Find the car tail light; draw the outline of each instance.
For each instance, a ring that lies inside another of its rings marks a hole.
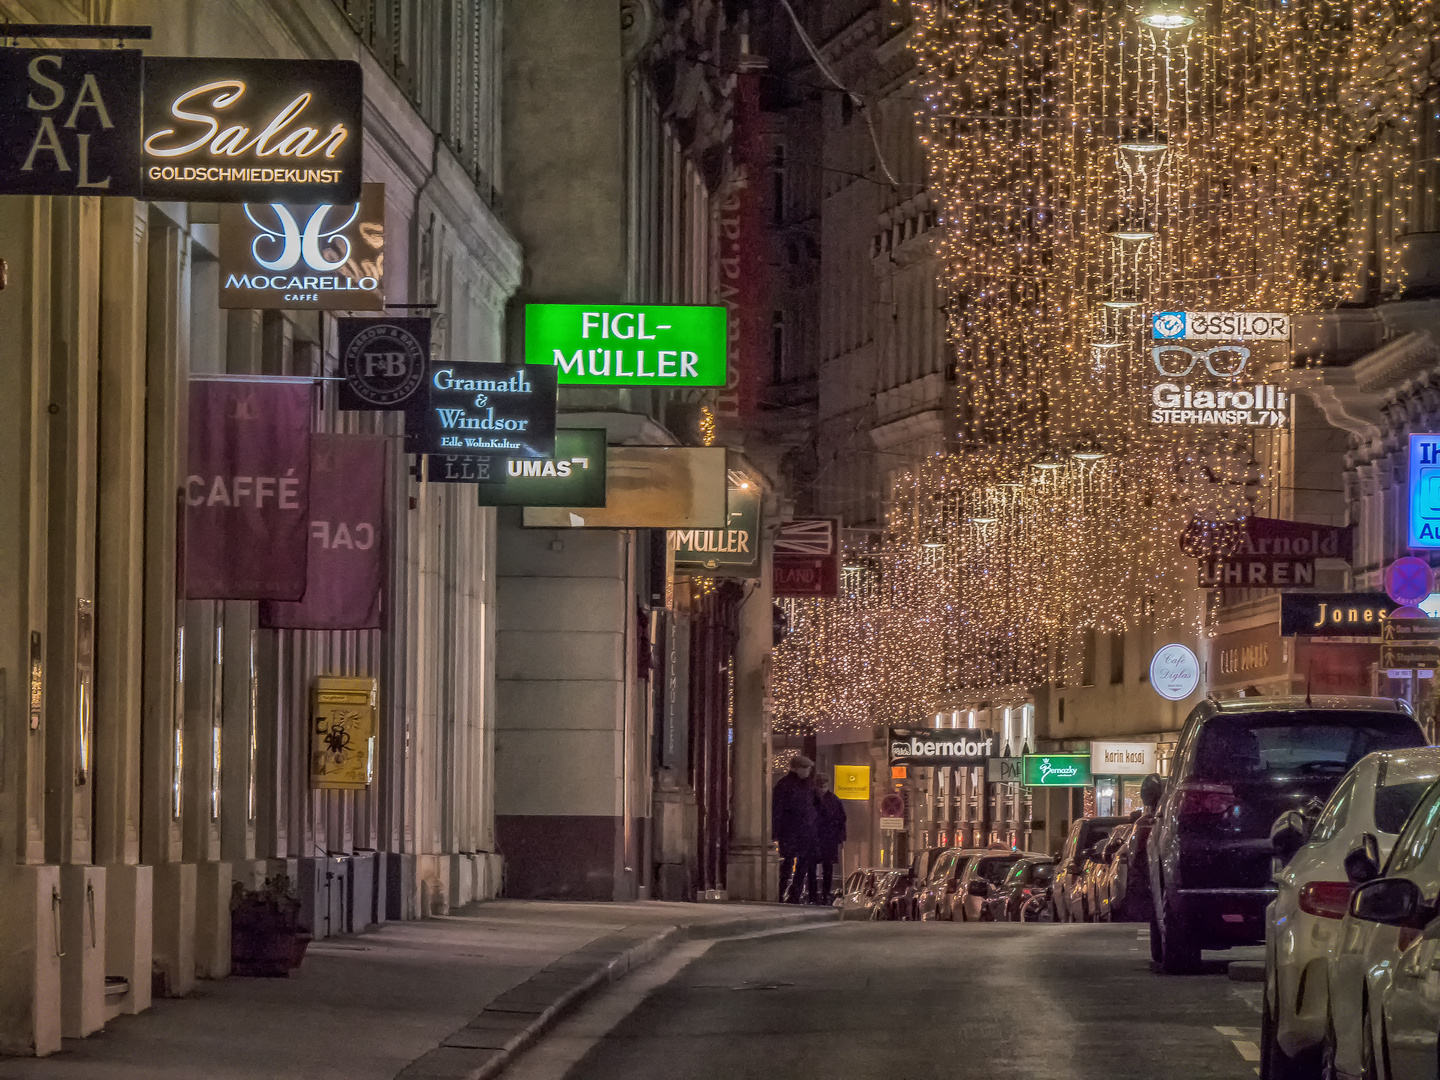
[[[1305,884],[1301,889],[1299,895],[1299,905],[1301,910],[1309,914],[1327,918],[1340,919],[1346,914],[1353,887],[1352,883],[1337,881],[1315,881]]]
[[[1234,790],[1230,785],[1216,783],[1191,782],[1180,785],[1179,792],[1178,817],[1211,816],[1225,814],[1237,805]]]

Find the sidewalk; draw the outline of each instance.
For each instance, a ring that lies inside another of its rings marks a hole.
[[[0,1058],[0,1080],[395,1080],[455,1080],[493,1075],[509,1053],[595,984],[617,976],[690,936],[719,936],[835,918],[832,910],[764,904],[592,903],[498,901],[475,905],[446,917],[386,925],[370,933],[312,943],[303,966],[288,979],[237,978],[201,983],[189,998],[158,1000],[147,1014],[119,1018],[88,1040],[66,1040],[63,1052],[45,1059]]]

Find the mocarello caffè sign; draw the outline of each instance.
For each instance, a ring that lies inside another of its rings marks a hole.
[[[889,731],[889,756],[891,765],[983,766],[989,758],[1000,756],[1001,748],[996,733],[988,729],[936,729],[892,727]]]
[[[130,50],[46,49],[0,49],[0,194],[137,196],[140,191],[140,96],[142,53]]]
[[[364,183],[358,202],[346,204],[247,203],[222,207],[220,227],[220,308],[269,309],[381,310],[384,305],[384,184]]]
[[[360,64],[350,61],[296,60],[241,58],[150,57],[145,60],[142,159],[144,196],[156,200],[354,204],[360,197],[363,89]]]
[[[486,363],[435,361],[430,365],[424,397],[407,410],[407,441],[412,452],[439,455],[477,455],[501,458],[549,458],[555,451],[557,385],[554,368]]]

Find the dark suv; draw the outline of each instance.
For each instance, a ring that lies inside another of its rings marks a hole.
[[[1403,703],[1377,698],[1282,698],[1205,699],[1189,714],[1159,806],[1149,845],[1152,893],[1151,956],[1166,972],[1181,973],[1198,969],[1201,951],[1263,942],[1265,908],[1273,897],[1270,830],[1279,814],[1326,800],[1354,763],[1372,751],[1426,745],[1425,734]]]

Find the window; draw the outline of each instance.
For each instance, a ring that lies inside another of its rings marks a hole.
[[[1357,777],[1353,775],[1345,780],[1331,798],[1318,821],[1310,837],[1310,843],[1323,843],[1328,841],[1344,829],[1353,800]]]
[[[1326,711],[1299,711],[1279,713],[1264,712],[1214,716],[1202,726],[1195,744],[1194,773],[1195,778],[1226,781],[1300,777],[1343,776],[1362,756],[1375,750],[1413,747],[1422,736],[1412,718],[1402,714]]]
[[[776,145],[772,158],[772,224],[782,225],[785,219],[787,187],[786,182],[787,177],[785,148],[781,145]]]
[[[1412,810],[1431,786],[1432,781],[1427,779],[1380,786],[1376,791],[1374,813],[1375,824],[1377,831],[1391,834],[1398,833]]]
[[[1123,631],[1109,633],[1110,669],[1110,681],[1112,685],[1123,684],[1125,675],[1125,658],[1126,636]]]
[[[1418,805],[1399,836],[1385,869],[1385,875],[1401,875],[1419,865],[1425,857],[1440,822],[1440,784],[1433,786]]]
[[[785,316],[783,311],[775,310],[772,316],[772,353],[771,360],[772,366],[771,381],[776,384],[785,382]]]
[[[1097,636],[1094,627],[1084,629],[1082,639],[1082,686],[1094,686],[1096,682],[1096,664]]]

